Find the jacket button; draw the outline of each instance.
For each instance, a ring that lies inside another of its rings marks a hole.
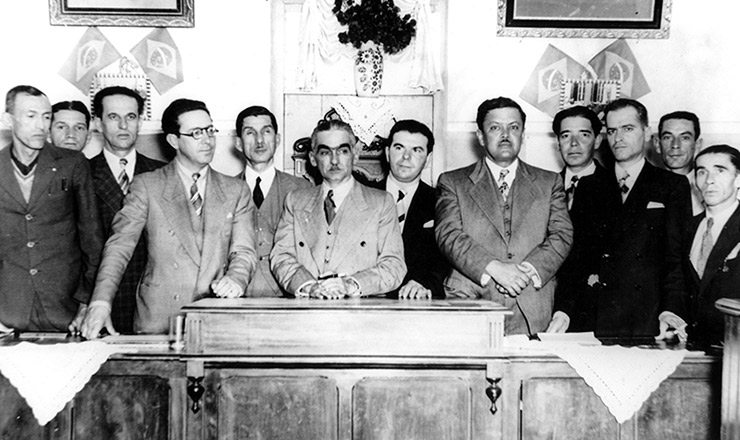
[[[29,248],[33,248],[35,246],[35,242],[31,241],[30,240],[27,244],[28,249]]]
[[[508,253],[507,255],[508,259],[512,259],[513,258],[513,254],[512,253]]]
[[[259,258],[259,261],[263,261],[264,259],[263,255],[262,257],[261,255]]]
[[[360,244],[361,247],[365,247],[366,246],[366,242],[364,241],[363,240]]]
[[[332,235],[332,231],[330,230],[328,230],[327,233],[328,235]]]
[[[179,267],[177,263],[175,263],[177,262],[173,263],[173,267],[174,269],[178,269],[178,267]]]
[[[329,259],[325,259],[324,262],[326,264],[330,263],[329,262]]]
[[[31,215],[30,213],[25,215],[25,219],[28,221],[30,221],[34,218],[32,214]]]
[[[304,247],[304,243],[302,241],[298,243],[300,247]]]
[[[36,275],[38,272],[38,270],[34,268],[29,270],[30,275]]]
[[[174,298],[176,301],[180,301],[180,296],[181,295],[177,294],[175,296],[174,294]]]

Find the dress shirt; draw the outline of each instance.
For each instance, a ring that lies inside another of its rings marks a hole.
[[[133,147],[125,156],[120,157],[108,151],[107,149],[103,148],[103,155],[115,179],[118,179],[121,167],[120,160],[125,158],[127,161],[125,168],[130,183],[133,179],[136,161],[136,151]]]
[[[617,183],[624,176],[625,172],[629,174],[629,176],[624,183],[627,185],[628,189],[627,193],[623,194],[622,200],[626,200],[628,197],[635,183],[645,164],[645,159],[643,159],[634,164],[628,168],[623,168],[619,163],[615,163],[615,175],[617,179]]]
[[[593,159],[590,164],[583,170],[578,173],[574,173],[569,167],[566,167],[564,182],[565,187],[566,191],[570,185],[571,180],[573,176],[578,176],[579,180],[584,177],[594,174],[596,170],[596,166]]]
[[[720,235],[725,225],[740,203],[737,199],[734,203],[718,213],[710,214],[708,209],[705,217],[700,223],[693,240],[690,252],[690,261],[696,270],[702,243],[702,238],[707,226],[707,218],[712,217],[714,221],[711,233],[715,246],[718,241]]]
[[[486,157],[486,163],[493,178],[495,184],[497,188],[500,187],[499,177],[500,177],[501,170],[506,169],[509,171],[503,180],[507,183],[510,193],[514,179],[518,168],[518,158],[515,159],[509,166],[505,168],[500,166],[493,161],[488,157]]]
[[[256,185],[256,181],[258,177],[261,178],[260,188],[264,197],[266,198],[276,175],[276,170],[273,164],[261,173],[259,173],[247,165],[244,171],[245,181],[253,192]]]
[[[386,183],[386,191],[392,195],[394,202],[403,206],[403,213],[407,214],[412,199],[419,186],[420,178],[415,179],[413,182],[407,183],[400,182],[391,174],[389,174]],[[403,192],[404,197],[400,202],[397,200],[399,191]],[[405,220],[399,223],[402,231],[405,224]]]
[[[353,187],[355,180],[356,179],[352,178],[347,181],[341,184],[337,187],[331,188],[327,185],[326,181],[322,182],[322,202],[326,197],[329,190],[333,190],[333,196],[332,198],[336,207],[337,214],[343,202],[346,198]]]

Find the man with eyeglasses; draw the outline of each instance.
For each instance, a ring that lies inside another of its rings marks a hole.
[[[177,152],[171,163],[153,172],[141,175],[132,184],[121,211],[116,216],[113,223],[113,234],[106,244],[88,312],[82,327],[82,335],[87,338],[96,338],[103,327],[115,334],[110,319],[111,305],[126,265],[142,232],[147,234],[148,261],[138,289],[134,329],[136,333],[166,333],[169,329],[169,319],[177,314],[182,306],[209,295],[232,298],[242,295],[255,269],[256,261],[253,221],[254,210],[249,189],[243,180],[221,174],[209,167],[216,149],[216,132],[209,111],[203,102],[180,98],[169,105],[162,115],[162,127],[167,143]]]
[[[152,171],[166,164],[150,158],[136,151],[135,146],[138,137],[145,101],[136,91],[122,86],[112,86],[101,90],[93,97],[94,124],[103,136],[103,151],[89,160],[96,199],[106,240],[111,235],[114,216],[122,208],[124,199],[133,180],[142,173]],[[147,262],[146,237],[142,235],[124,273],[112,306],[112,321],[117,331],[130,334],[133,330],[133,320],[136,307],[136,289]]]
[[[236,177],[245,180],[251,189],[256,208],[254,224],[257,244],[258,267],[247,289],[246,297],[268,297],[281,296],[282,292],[270,270],[269,259],[274,240],[274,236],[282,211],[285,198],[290,191],[311,186],[307,180],[277,170],[274,163],[274,155],[280,140],[277,121],[273,113],[263,106],[250,106],[240,112],[236,120],[236,148],[243,153],[245,161],[245,170]]]

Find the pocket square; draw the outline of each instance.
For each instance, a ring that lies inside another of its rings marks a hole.
[[[228,219],[229,219],[233,218],[233,214],[232,212],[228,212],[228,213],[226,217]]]
[[[647,209],[658,209],[665,208],[665,205],[662,203],[658,202],[650,201],[647,206]]]
[[[429,221],[423,224],[423,228],[433,228],[434,226],[434,220],[429,220]]]
[[[725,261],[731,260],[737,258],[738,254],[739,252],[740,254],[740,243],[738,243],[731,251],[725,259]]]

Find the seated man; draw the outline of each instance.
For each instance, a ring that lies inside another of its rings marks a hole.
[[[341,120],[320,121],[312,134],[310,161],[318,169],[323,179],[322,184],[312,188],[295,190],[286,196],[284,210],[275,235],[275,243],[271,253],[271,269],[281,287],[291,295],[328,299],[379,294],[391,291],[400,285],[406,272],[402,243],[394,199],[387,193],[361,185],[352,178],[353,166],[359,155],[354,134],[350,126]]]
[[[236,297],[242,295],[256,267],[253,221],[254,215],[249,188],[244,181],[218,173],[209,167],[216,149],[215,130],[209,111],[203,102],[178,98],[166,108],[162,117],[162,130],[169,145],[177,151],[175,159],[156,171],[141,174],[134,179],[122,208],[114,218],[111,236],[106,243],[91,302],[82,329],[83,337],[95,338],[104,326],[114,333],[110,318],[111,305],[126,267],[142,233],[147,233],[147,263],[138,289],[134,328],[136,333],[166,333],[169,329],[169,318],[177,314],[182,306],[213,293],[221,297]]]
[[[86,106],[81,101],[64,101],[56,103],[52,107],[52,114],[50,138],[54,146],[71,149],[77,151],[83,150],[87,143],[91,116]]]
[[[659,315],[661,333],[659,339],[671,337],[674,332],[682,340],[689,339],[701,345],[720,344],[724,336],[724,317],[713,305],[718,298],[740,299],[740,217],[739,203],[737,197],[740,184],[740,151],[728,145],[714,145],[702,150],[695,159],[696,184],[700,191],[706,206],[706,211],[694,217],[687,230],[683,244],[681,268],[672,271],[669,278],[665,311]]]
[[[388,177],[382,181],[381,185],[396,201],[399,224],[402,231],[405,260],[408,270],[401,287],[395,294],[401,299],[445,298],[443,281],[449,272],[449,265],[438,249],[434,235],[434,220],[436,197],[434,189],[421,180],[421,173],[429,162],[434,145],[434,137],[430,129],[424,124],[415,120],[400,120],[392,128],[389,135],[389,145],[386,149],[386,157],[390,168]]]

